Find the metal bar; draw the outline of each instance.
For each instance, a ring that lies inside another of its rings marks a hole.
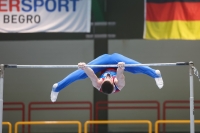
[[[178,104],[183,103],[181,104],[185,103],[189,103],[189,101],[187,100],[167,100],[163,103],[165,104],[171,104],[176,103]],[[195,100],[195,103],[200,103],[200,100]],[[169,107],[167,105],[165,106]]]
[[[22,121],[26,120],[25,119],[25,106],[23,102],[4,102],[3,105],[4,106],[3,111],[5,110],[8,111],[16,111],[20,110],[22,113]],[[13,105],[11,106],[16,105],[21,105],[22,107],[21,108],[13,107],[8,108],[10,107],[5,108],[5,105],[11,105],[9,106]],[[25,129],[25,127],[26,126],[22,125],[22,133],[24,133]]]
[[[43,108],[36,107],[38,108],[34,107],[34,109],[32,106],[31,110],[76,110],[74,109],[79,110],[88,110],[91,108],[87,107],[75,107],[77,108],[69,107],[57,107],[59,108],[53,107],[54,108],[48,107],[41,107]]]
[[[134,107],[129,107],[125,106],[119,107],[120,106],[116,107],[97,107],[100,109],[156,109],[159,107],[149,107],[145,106],[141,107],[142,106]]]
[[[193,70],[192,69],[193,63],[192,62],[190,63],[189,72],[190,86],[190,133],[194,133],[195,128],[194,123],[194,95],[193,80],[193,72],[192,74]]]
[[[154,128],[155,126],[155,133],[159,133],[158,129],[158,125],[162,123],[171,124],[189,124],[190,122],[190,120],[157,120],[155,123]],[[200,123],[200,120],[195,120],[194,123]],[[190,131],[190,133],[191,133],[191,132]]]
[[[2,122],[2,125],[8,125],[8,133],[12,133],[12,124],[9,122]]]
[[[104,33],[106,34],[86,34],[85,37],[89,39],[96,38],[116,38],[116,34],[108,34]]]
[[[18,133],[18,125],[46,125],[49,124],[47,125],[52,124],[74,124],[78,125],[78,133],[82,133],[82,129],[81,122],[79,121],[25,121],[23,122],[19,122],[15,123],[15,133]]]
[[[53,106],[56,104],[57,105],[63,104],[61,105],[65,104],[63,105],[69,104],[74,105],[75,104],[79,104],[83,105],[83,104],[92,106],[91,105],[93,104],[91,102],[85,101],[70,101],[72,102],[66,101],[67,102],[63,101],[59,101],[55,103],[49,102],[31,102],[30,101],[29,106],[34,105],[42,105],[40,104],[48,105],[46,104],[50,105],[54,105]]]
[[[87,128],[89,124],[148,124],[148,133],[152,133],[152,125],[151,121],[147,120],[104,120],[106,121],[102,120],[100,121],[96,120],[94,121],[86,121],[84,124],[84,133],[88,133],[88,132]]]
[[[189,106],[167,106],[166,109],[189,109],[191,107]],[[200,107],[200,106],[196,106],[193,108],[199,109]]]
[[[171,106],[168,105],[167,107],[167,104],[183,104],[187,103],[188,104],[189,103],[190,105],[189,99],[188,101],[184,100],[166,100],[168,101],[164,101],[163,106],[163,120],[166,120],[166,115],[167,109],[190,109],[190,106],[175,106],[169,105]],[[165,133],[166,129],[166,125],[164,123],[163,125],[163,133]],[[200,109],[200,106],[194,106],[194,109]],[[200,103],[200,101],[194,101],[194,103]]]
[[[157,118],[159,121],[160,117],[160,103],[157,101],[98,101],[95,105],[95,120],[98,120],[99,114],[98,115],[99,110],[112,109],[156,109],[157,111]],[[151,104],[156,104],[156,106],[154,105],[150,106],[146,106],[142,104],[148,104],[146,103]],[[96,133],[98,132],[98,125],[96,125],[95,128]],[[122,103],[123,105],[127,104],[130,106],[121,106]],[[112,105],[112,104],[115,106],[105,106],[108,105]],[[133,104],[133,106],[129,105],[129,104]],[[120,105],[116,105],[116,104],[120,104]],[[137,105],[139,104],[140,106]]]
[[[2,123],[3,119],[3,91],[4,77],[4,66],[2,63],[0,66],[0,123]],[[2,133],[2,124],[0,124],[0,133]]]
[[[157,101],[146,101],[142,100],[140,101],[99,101],[96,103],[97,105],[102,104],[147,104],[151,103],[152,104],[156,104],[158,105],[161,104]]]
[[[115,26],[116,24],[116,22],[91,22],[91,26]]]
[[[20,111],[24,109],[21,108],[3,108],[3,110],[8,110],[6,111],[10,110],[11,111],[16,110],[20,110]]]
[[[78,68],[78,65],[21,65],[13,64],[15,65],[11,64],[7,64],[6,63],[5,68]],[[142,64],[125,64],[125,67],[129,67],[144,66],[177,66],[181,64],[182,65],[188,65],[188,63],[186,62],[178,62],[176,63],[158,63]],[[110,64],[108,65],[87,65],[85,66],[92,67],[117,67],[117,65],[115,64]]]
[[[28,121],[31,121],[31,112],[34,110],[38,111],[39,110],[71,110],[69,109],[78,110],[87,110],[85,109],[89,110],[90,117],[91,115],[92,117],[92,112],[91,107],[92,109],[92,103],[87,101],[73,101],[69,102],[61,101],[59,102],[54,103],[50,102],[30,102],[28,105]],[[78,106],[82,106],[80,107],[33,107],[34,105],[36,106],[37,104],[37,106],[41,105],[45,106],[43,105],[50,105],[48,106],[53,105],[51,106],[55,105],[53,106],[58,105],[68,105],[66,104],[70,105],[81,104]],[[30,133],[31,127],[32,126],[28,125],[28,133]],[[81,107],[84,105],[90,105],[87,107]],[[90,126],[90,129],[92,129],[92,126]],[[91,120],[91,117],[90,118]]]

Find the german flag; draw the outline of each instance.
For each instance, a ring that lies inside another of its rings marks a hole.
[[[193,40],[199,40],[200,38],[200,0],[146,0],[145,3],[145,20],[144,35],[144,39],[159,40],[172,39]]]

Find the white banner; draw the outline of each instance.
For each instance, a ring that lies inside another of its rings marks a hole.
[[[21,33],[42,32],[78,32],[90,32],[91,20],[91,0],[0,0],[0,32],[7,33]]]

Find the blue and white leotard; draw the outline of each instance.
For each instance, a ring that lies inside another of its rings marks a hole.
[[[103,80],[106,78],[107,74],[111,74],[109,75],[113,78],[114,90],[112,93],[115,93],[120,91],[120,90],[114,82],[115,79],[117,74],[116,71],[116,69],[112,68],[108,68],[105,70],[104,71],[101,75],[100,78]],[[101,88],[100,87],[99,91],[102,92]]]

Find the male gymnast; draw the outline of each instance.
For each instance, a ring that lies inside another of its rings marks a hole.
[[[51,102],[55,102],[57,98],[59,92],[71,83],[81,79],[85,79],[85,78],[89,77],[91,81],[93,86],[101,92],[105,94],[112,94],[121,91],[122,89],[125,85],[125,80],[124,71],[126,71],[135,74],[145,74],[155,79],[157,85],[160,90],[163,86],[163,82],[160,71],[158,70],[153,69],[147,66],[143,66],[125,67],[125,64],[141,64],[141,63],[117,53],[113,53],[115,54],[104,54],[98,57],[92,61],[87,64],[90,65],[102,65],[117,64],[117,68],[107,68],[103,67],[103,68],[98,67],[92,68],[86,66],[86,63],[82,62],[78,63],[78,67],[79,69],[73,72],[59,82],[54,84],[51,93]],[[102,74],[99,78],[95,75],[99,72]]]

